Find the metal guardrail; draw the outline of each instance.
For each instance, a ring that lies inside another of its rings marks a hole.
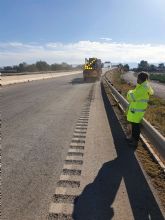
[[[142,124],[142,131],[143,131],[145,135],[148,139],[153,145],[159,153],[164,160],[165,160],[165,137],[158,132],[146,119],[143,119]],[[115,89],[113,85],[106,76],[105,74],[104,77],[104,78],[106,82],[110,88],[112,92],[112,93],[116,98],[125,110],[126,110],[129,104],[125,98]]]

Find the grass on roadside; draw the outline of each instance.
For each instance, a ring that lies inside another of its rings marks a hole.
[[[155,74],[151,73],[150,75],[150,79],[153,80],[160,81],[158,82],[165,83],[165,75],[163,74]]]

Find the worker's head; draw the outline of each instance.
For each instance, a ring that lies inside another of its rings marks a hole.
[[[149,77],[147,72],[140,72],[138,75],[137,82],[138,84],[142,84],[144,81],[148,80]]]

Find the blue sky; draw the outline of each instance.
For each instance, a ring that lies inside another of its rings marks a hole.
[[[101,56],[102,59],[123,62],[137,62],[141,59],[148,59],[152,62],[162,62],[165,58],[164,48],[165,46],[165,18],[164,14],[165,6],[165,0],[75,0],[0,0],[0,66],[8,64],[12,65],[24,61],[30,63],[40,59],[45,60],[49,63],[65,61],[71,63],[82,63],[85,56]]]

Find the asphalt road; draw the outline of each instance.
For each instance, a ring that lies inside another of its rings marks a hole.
[[[154,94],[157,96],[162,98],[165,99],[165,91],[164,93],[165,89],[165,85],[160,83],[152,82],[150,82],[150,84],[154,90]],[[137,79],[134,75],[134,72],[130,71],[128,72],[123,75],[123,77],[126,81],[131,82],[135,85],[137,81]]]
[[[82,75],[66,76],[48,80],[36,81],[8,86],[1,89],[2,131],[2,153],[3,157],[2,162],[3,166],[2,177],[3,180],[2,185],[3,198],[2,199],[2,220],[22,220],[45,219],[50,201],[51,197],[54,193],[55,185],[59,178],[62,169],[63,161],[66,156],[72,136],[75,124],[80,114],[82,107],[88,96],[92,84],[86,84],[82,83]]]

